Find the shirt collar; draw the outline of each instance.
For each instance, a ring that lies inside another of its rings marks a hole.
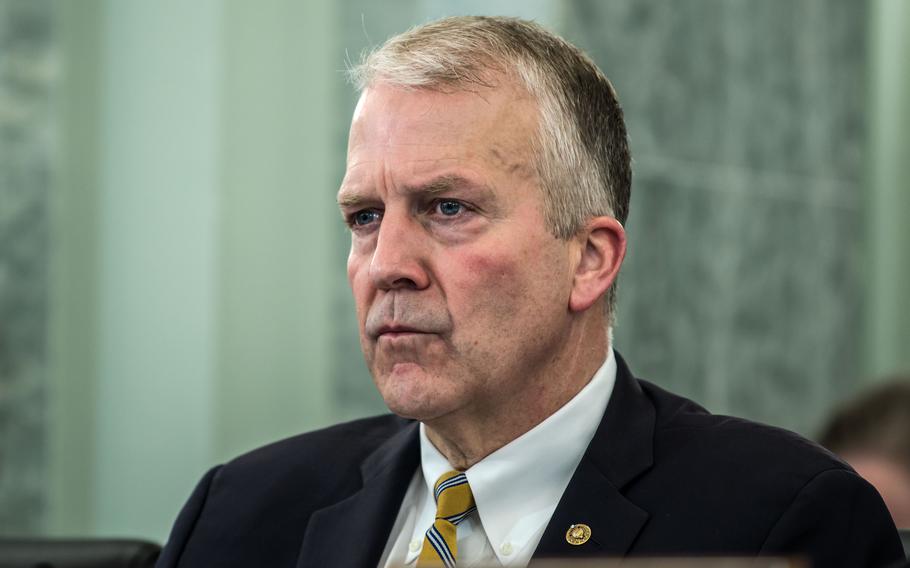
[[[607,358],[585,387],[563,406],[535,427],[474,465],[465,472],[474,496],[482,526],[501,563],[505,565],[508,560],[500,555],[500,543],[511,542],[516,551],[528,546],[547,524],[604,415],[615,382],[616,362],[612,349],[608,349]],[[422,423],[420,427],[421,466],[428,493],[432,496],[434,483],[442,474],[453,469],[446,459],[429,440]]]

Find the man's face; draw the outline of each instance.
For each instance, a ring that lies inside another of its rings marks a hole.
[[[861,476],[874,486],[881,496],[898,528],[910,528],[910,477],[904,466],[888,458],[871,453],[847,453],[842,456],[857,472]]]
[[[355,299],[363,353],[380,392],[392,412],[424,421],[508,411],[511,398],[563,347],[570,319],[569,298],[572,285],[572,244],[554,237],[544,224],[542,199],[534,167],[531,143],[536,133],[537,105],[511,86],[452,93],[403,89],[379,83],[363,92],[351,126],[346,174],[337,199],[353,233],[347,273]]]

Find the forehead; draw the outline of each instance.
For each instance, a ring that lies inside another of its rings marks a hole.
[[[396,173],[419,172],[458,163],[469,163],[476,167],[491,168],[525,175],[530,171],[537,126],[537,105],[523,90],[509,85],[472,91],[441,92],[436,90],[403,88],[380,83],[366,89],[361,96],[353,117],[349,140],[346,181],[367,166],[378,164],[394,168]]]

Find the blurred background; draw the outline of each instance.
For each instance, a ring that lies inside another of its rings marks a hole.
[[[616,345],[638,375],[697,399],[714,412],[736,414],[814,435],[831,406],[888,375],[910,367],[910,3],[904,0],[609,0],[384,0],[193,0],[0,0],[0,534],[133,536],[162,541],[197,479],[212,465],[273,439],[384,410],[362,362],[344,268],[349,240],[333,201],[343,170],[348,121],[356,98],[341,72],[362,50],[429,18],[462,13],[504,14],[534,18],[588,51],[615,84],[626,112],[635,164],[629,254],[622,276]]]

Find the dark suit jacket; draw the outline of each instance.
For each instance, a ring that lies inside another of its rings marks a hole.
[[[734,418],[712,415],[694,403],[633,377],[619,355],[615,387],[605,415],[544,533],[533,558],[611,555],[801,555],[810,557],[818,568],[887,566],[902,557],[901,542],[879,494],[845,464],[816,445],[790,432]],[[347,423],[268,445],[207,472],[178,517],[158,567],[376,567],[408,485],[420,461],[417,423],[389,415]],[[564,534],[572,523],[585,523],[593,529],[591,539],[582,546],[568,545]]]

